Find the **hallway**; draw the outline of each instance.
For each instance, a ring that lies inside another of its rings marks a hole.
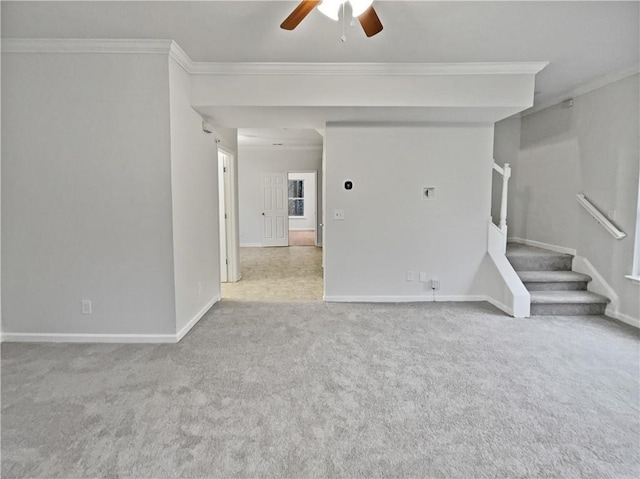
[[[291,247],[251,248],[240,248],[241,280],[235,283],[222,283],[222,300],[245,301],[264,301],[279,302],[322,301],[323,295],[322,256],[322,248],[307,246],[289,246]]]

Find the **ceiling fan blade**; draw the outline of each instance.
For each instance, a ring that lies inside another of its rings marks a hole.
[[[360,23],[364,30],[367,37],[371,37],[383,30],[383,26],[373,6],[371,6],[363,13],[358,17]]]
[[[280,27],[286,30],[292,30],[296,28],[299,24],[316,6],[322,0],[303,0],[283,22]]]

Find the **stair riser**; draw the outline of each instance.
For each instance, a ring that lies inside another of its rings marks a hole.
[[[530,314],[533,316],[558,315],[564,316],[587,315],[603,315],[606,307],[606,303],[562,304],[535,304],[531,304]]]
[[[516,271],[570,271],[572,267],[572,257],[556,256],[543,257],[509,257],[508,259]]]
[[[523,282],[524,285],[528,291],[576,291],[587,290],[587,282]]]

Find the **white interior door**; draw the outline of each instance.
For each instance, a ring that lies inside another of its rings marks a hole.
[[[288,246],[288,204],[287,173],[269,173],[263,175],[262,194],[263,207],[262,216],[262,246]]]

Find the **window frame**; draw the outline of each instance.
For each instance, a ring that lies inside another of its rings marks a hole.
[[[292,179],[288,178],[287,189],[288,197],[287,195],[288,203],[288,215],[290,219],[306,219],[306,209],[305,192],[306,194],[305,187],[305,179]],[[289,208],[289,201],[291,200],[302,201],[302,215],[291,215],[291,211]],[[302,196],[300,197],[293,197],[289,196],[289,187],[291,182],[300,182],[301,186]]]

